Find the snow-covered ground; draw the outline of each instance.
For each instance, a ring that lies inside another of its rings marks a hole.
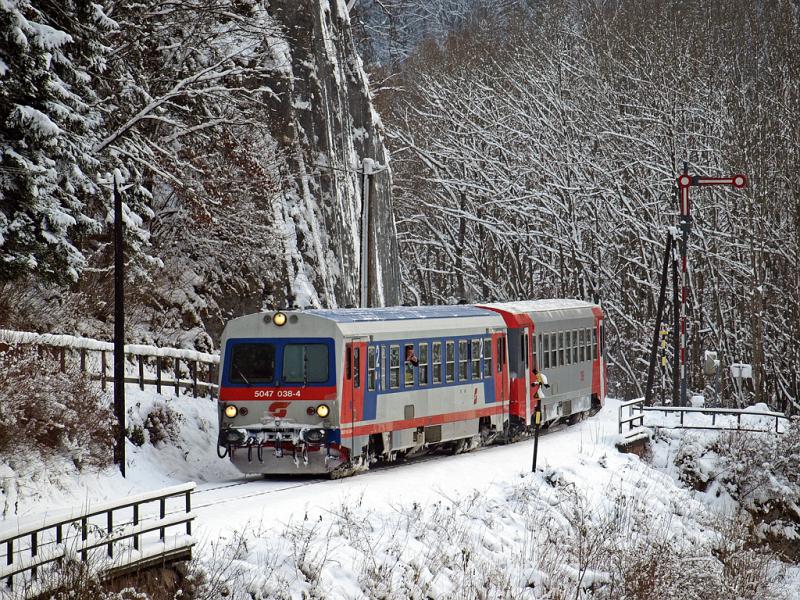
[[[466,454],[428,458],[335,481],[314,478],[246,479],[216,454],[216,405],[208,399],[164,398],[128,387],[132,423],[165,402],[183,415],[177,444],[128,445],[128,477],[124,480],[114,469],[64,479],[52,471],[59,464],[29,465],[29,478],[7,477],[3,490],[8,514],[2,527],[13,526],[13,503],[21,515],[123,496],[191,480],[198,481],[194,504],[200,563],[209,573],[209,585],[225,588],[235,597],[414,598],[552,598],[568,592],[571,597],[627,598],[643,576],[653,582],[655,597],[695,597],[691,595],[665,595],[670,590],[697,590],[710,585],[720,589],[720,597],[800,598],[800,570],[772,560],[765,561],[740,543],[736,504],[717,490],[693,491],[678,483],[671,457],[677,446],[668,440],[655,444],[650,461],[616,451],[618,402],[610,400],[598,415],[572,427],[562,426],[540,438],[539,472],[531,475],[532,441],[488,448]],[[760,596],[747,593],[747,579],[760,586]],[[19,465],[5,465],[6,475],[21,475]],[[742,573],[731,575],[731,565],[738,565]]]

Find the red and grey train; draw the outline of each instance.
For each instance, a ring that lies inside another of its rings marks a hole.
[[[433,449],[459,451],[498,439],[508,440],[530,430],[537,402],[541,403],[542,423],[577,420],[603,405],[606,389],[603,312],[598,305],[572,300],[543,300],[477,305],[286,311],[257,313],[231,320],[223,331],[219,399],[219,448],[242,472],[268,474],[317,473],[341,474],[366,466],[375,459],[389,460]],[[550,385],[542,398],[536,392],[537,370],[546,376]]]

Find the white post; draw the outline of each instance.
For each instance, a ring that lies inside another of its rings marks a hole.
[[[361,254],[360,277],[360,306],[363,308],[369,306],[369,234],[369,198],[370,176],[372,173],[374,161],[368,158],[364,158],[362,162],[363,175],[362,192],[362,212],[361,235]]]

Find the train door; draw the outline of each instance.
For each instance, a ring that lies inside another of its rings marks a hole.
[[[356,451],[354,432],[355,424],[364,420],[365,396],[368,375],[367,368],[367,339],[346,339],[345,348],[345,360],[340,422],[343,439],[350,439],[350,453],[352,457],[359,453],[360,449]]]
[[[509,329],[507,338],[508,352],[507,358],[510,381],[510,407],[509,411],[512,416],[512,420],[518,421],[523,428],[530,420],[530,365],[529,330],[527,326]]]
[[[499,377],[499,400],[503,403],[504,413],[507,411],[506,407],[510,399],[510,392],[509,373],[507,351],[506,334],[495,334],[496,338],[497,374]]]

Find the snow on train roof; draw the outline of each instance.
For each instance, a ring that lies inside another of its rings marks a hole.
[[[496,308],[513,312],[537,312],[567,309],[592,308],[596,307],[597,305],[584,301],[571,299],[543,299],[539,300],[492,303],[483,305],[484,306]]]
[[[488,317],[487,310],[470,305],[447,305],[445,306],[430,306],[365,308],[347,309],[310,309],[303,312],[322,317],[341,323],[350,323],[370,321],[406,320],[423,319],[451,318],[468,317]]]

